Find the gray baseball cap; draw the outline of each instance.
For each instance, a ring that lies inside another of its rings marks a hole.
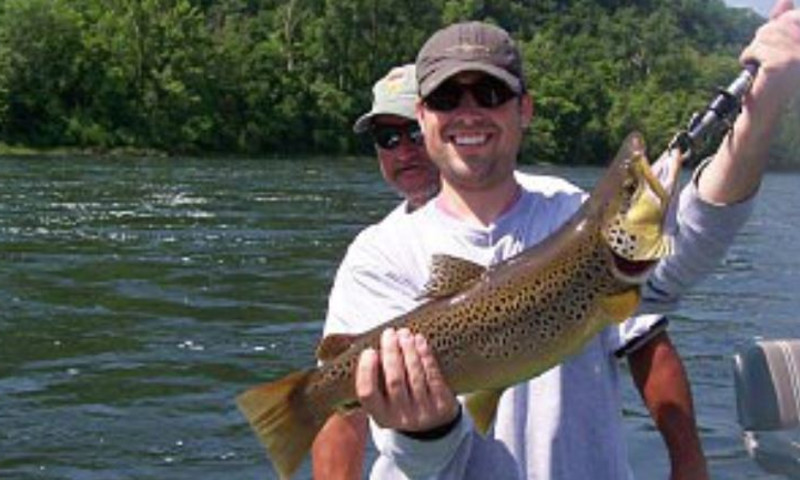
[[[382,78],[376,82],[373,88],[373,102],[371,110],[360,117],[354,124],[353,129],[355,133],[362,133],[369,129],[375,116],[382,115],[395,115],[416,121],[415,106],[418,97],[417,92],[416,71],[414,63],[401,66],[393,68]]]
[[[424,98],[448,79],[459,73],[467,71],[481,71],[502,81],[515,93],[519,95],[525,91],[525,85],[520,54],[514,42],[506,31],[496,26],[480,22],[465,22],[454,24],[437,31],[426,42],[418,54],[416,62],[420,96]]]

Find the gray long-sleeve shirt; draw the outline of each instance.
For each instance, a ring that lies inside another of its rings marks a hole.
[[[693,181],[681,192],[674,230],[676,254],[661,261],[645,287],[639,314],[619,326],[607,327],[578,354],[537,377],[506,390],[501,399],[492,431],[485,437],[476,432],[468,415],[446,437],[433,441],[421,441],[372,425],[373,438],[380,454],[370,473],[373,479],[500,479],[619,480],[631,478],[622,424],[617,356],[665,325],[660,316],[646,312],[664,312],[674,308],[681,294],[715,267],[752,210],[752,200],[730,206],[714,206],[700,200]],[[442,211],[434,200],[413,214],[394,211],[384,221],[363,231],[350,247],[336,277],[329,304],[325,333],[365,331],[414,308],[429,276],[430,256],[443,253],[490,265],[514,255],[546,238],[576,211],[586,195],[567,182],[553,177],[518,175],[525,191],[515,205],[488,228],[465,224]]]

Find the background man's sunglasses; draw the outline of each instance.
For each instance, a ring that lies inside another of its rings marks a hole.
[[[410,122],[401,126],[389,125],[374,125],[371,130],[372,136],[375,142],[381,149],[388,150],[394,149],[400,145],[404,134],[413,145],[421,145],[425,142],[418,122]]]
[[[431,110],[443,112],[452,111],[458,107],[465,92],[469,92],[479,107],[490,109],[496,108],[517,96],[504,82],[486,74],[476,82],[469,84],[462,84],[452,79],[445,81],[424,99],[425,106]]]

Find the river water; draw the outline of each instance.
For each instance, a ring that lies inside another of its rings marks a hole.
[[[324,318],[326,295],[347,244],[360,229],[389,211],[397,200],[383,185],[371,159],[102,159],[82,158],[0,158],[0,385],[0,479],[276,479],[257,441],[232,403],[235,396],[248,387],[310,364]],[[747,457],[736,421],[730,358],[734,348],[753,337],[800,336],[800,300],[795,296],[800,284],[800,214],[796,194],[799,174],[768,174],[755,215],[736,242],[724,264],[690,294],[669,330],[685,361],[693,386],[702,436],[714,479],[766,478]],[[666,478],[667,463],[662,443],[633,387],[626,381],[625,414],[633,465],[640,479]],[[589,187],[601,170],[591,168],[546,169]],[[307,464],[297,478],[309,478]]]

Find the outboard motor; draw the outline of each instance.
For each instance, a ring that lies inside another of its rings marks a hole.
[[[743,430],[744,444],[749,454],[761,468],[770,473],[782,475],[794,479],[800,479],[800,339],[768,340],[757,339],[736,350],[734,357],[734,375],[738,420]]]

